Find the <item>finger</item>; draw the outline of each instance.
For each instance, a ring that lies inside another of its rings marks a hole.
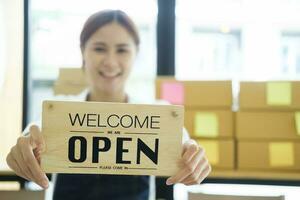
[[[8,156],[6,160],[8,165],[15,173],[17,175],[29,181],[30,181],[30,178],[25,175],[21,170],[16,161],[12,156]]]
[[[191,158],[187,158],[183,159],[184,164],[183,169],[180,170],[176,175],[171,177],[168,180],[167,178],[167,183],[168,185],[180,182],[184,180],[186,178],[193,173],[194,173],[194,171],[201,159],[205,160],[204,157],[204,150],[202,149],[200,149],[198,153]]]
[[[209,164],[200,174],[198,177],[196,182],[193,181],[185,183],[185,185],[192,185],[199,184],[208,176],[211,171],[211,168]]]
[[[182,157],[184,153],[189,149],[191,145],[197,145],[198,146],[197,142],[195,140],[191,139],[187,141],[183,144],[182,155]]]
[[[26,145],[22,146],[22,153],[25,163],[25,165],[29,168],[32,175],[34,179],[34,181],[42,187],[46,189],[47,188],[49,183],[48,179],[46,175],[42,170],[32,150],[30,145]],[[30,142],[27,139],[28,143]]]
[[[16,146],[15,150],[17,155],[19,156],[15,158],[18,158],[16,159],[19,164],[19,166],[24,173],[26,173],[26,174],[30,179],[31,181],[35,181],[33,174],[30,169],[30,168],[27,164],[23,156],[22,150],[20,150],[19,146]]]
[[[187,146],[183,149],[185,149],[183,153],[182,158],[181,160],[183,164],[185,163],[189,163],[193,156],[198,152],[199,148],[199,146],[194,142],[193,141],[195,140],[191,140],[187,142],[186,142],[185,146]]]
[[[25,164],[22,156],[20,152],[19,151],[17,146],[14,146],[12,149],[12,155],[19,169],[19,174],[23,176],[27,177],[27,179],[31,181],[34,180],[33,175],[32,177],[31,173],[27,167],[25,167]]]
[[[36,159],[39,165],[41,165],[41,153],[43,152],[39,151],[41,150],[35,149],[33,151],[34,156]]]
[[[191,174],[183,180],[182,179],[181,183],[185,184],[193,182],[195,184],[196,184],[198,180],[200,175],[202,172],[203,171],[207,168],[209,164],[208,165],[208,160],[206,159],[202,159],[197,165],[197,166],[192,174]]]
[[[38,148],[36,149],[43,151],[45,150],[45,142],[42,135],[40,130],[38,126],[34,125],[33,124],[30,128],[30,144],[32,145],[33,149],[34,149]]]

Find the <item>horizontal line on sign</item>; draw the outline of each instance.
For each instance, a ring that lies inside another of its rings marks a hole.
[[[69,132],[82,133],[82,132],[89,133],[105,133],[102,131],[90,131],[86,130],[88,131],[81,130],[79,131],[71,131]]]
[[[94,167],[82,166],[69,166],[69,168],[96,168],[98,167]]]
[[[153,135],[158,135],[158,133],[150,133],[136,132],[126,132],[123,134],[140,134]]]
[[[157,170],[157,168],[131,168],[128,167],[124,169],[135,169],[148,170]]]

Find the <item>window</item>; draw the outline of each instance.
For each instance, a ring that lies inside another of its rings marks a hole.
[[[176,15],[176,77],[180,79],[192,79],[196,80],[203,79],[230,79],[232,78],[241,71],[241,34],[240,27],[232,24],[231,19],[237,10],[241,9],[241,0],[236,0],[222,1],[218,0],[208,1],[196,1],[192,0],[186,1],[177,0]]]
[[[185,35],[180,38],[181,34],[180,33],[177,41],[176,73],[180,79],[191,79],[224,78],[233,78],[229,75],[239,72],[240,68],[240,32],[236,31],[214,30],[200,28],[195,25],[190,25],[189,31],[182,29],[182,31],[186,31]]]
[[[235,0],[213,0],[209,1],[201,0],[177,0],[176,13],[176,77],[184,79],[222,79],[245,80],[268,80],[295,79],[299,78],[299,48],[300,28],[299,24],[300,16],[298,13],[300,6],[299,0],[280,1],[263,1],[255,0],[251,1]],[[266,10],[268,10],[268,15],[266,15]]]
[[[299,77],[300,73],[300,32],[284,32],[281,36],[281,48],[282,52],[281,57],[281,70],[283,74],[290,77],[294,77],[298,75]]]

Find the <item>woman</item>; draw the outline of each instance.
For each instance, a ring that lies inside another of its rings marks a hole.
[[[107,10],[98,12],[89,17],[83,28],[80,37],[80,45],[83,61],[83,67],[89,87],[88,92],[72,98],[75,100],[81,100],[105,102],[133,102],[132,98],[125,93],[125,85],[137,54],[140,41],[137,30],[133,22],[124,12],[117,10]],[[149,176],[128,176],[106,175],[90,175],[58,174],[54,191],[54,199],[148,199],[149,193]],[[44,141],[40,129],[37,125],[30,125],[26,135],[19,138],[17,143],[11,150],[7,157],[7,162],[10,168],[14,170],[16,174],[24,178],[35,182],[45,189],[47,188],[49,182],[45,174],[40,167],[40,156],[44,148]],[[166,184],[182,183],[187,185],[198,184],[208,175],[211,169],[205,156],[204,150],[193,140],[187,138],[183,145],[182,158],[180,162],[181,170],[175,175],[167,179]]]

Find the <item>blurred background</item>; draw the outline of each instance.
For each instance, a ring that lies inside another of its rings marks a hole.
[[[60,68],[81,68],[81,55],[79,47],[79,34],[84,22],[90,14],[103,9],[120,9],[126,12],[137,24],[141,37],[141,45],[139,54],[129,82],[127,90],[145,101],[156,98],[155,93],[155,80],[159,75],[170,76],[179,81],[209,81],[232,80],[233,101],[238,100],[239,82],[244,81],[296,81],[300,79],[300,0],[116,0],[51,0],[0,0],[0,171],[0,190],[4,191],[25,189],[40,190],[37,186],[17,178],[9,170],[5,161],[5,157],[27,123],[39,119],[41,112],[41,101],[54,97],[53,86],[58,77]],[[227,176],[224,178],[212,179],[201,185],[189,187],[178,184],[174,189],[174,199],[188,199],[188,192],[216,195],[224,195],[223,200],[227,195],[246,196],[259,196],[269,198],[273,196],[284,196],[288,200],[297,200],[300,195],[300,176],[295,180],[284,179],[259,181],[254,178],[247,182],[243,178],[233,179]],[[51,199],[51,188],[47,191],[46,198]],[[215,199],[220,197],[201,197]],[[299,168],[294,174],[300,174]]]

